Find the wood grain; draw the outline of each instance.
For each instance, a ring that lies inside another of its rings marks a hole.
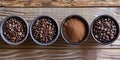
[[[108,7],[113,6],[120,6],[120,0],[0,0],[0,7],[85,7],[90,6],[88,7],[93,6],[91,7],[95,6],[93,7],[100,6],[110,6]]]
[[[61,59],[70,60],[120,60],[120,41],[120,36],[114,43],[107,45],[102,45],[97,43],[90,35],[87,41],[83,43],[80,45],[70,45],[65,42],[62,38],[63,37],[59,36],[59,39],[53,44],[49,46],[40,46],[34,43],[30,37],[30,35],[28,38],[23,44],[15,46],[13,46],[6,44],[0,37],[0,60],[63,60]],[[0,22],[6,17],[10,15],[19,15],[25,18],[26,22],[27,20],[28,24],[30,24],[34,18],[40,15],[48,15],[53,17],[59,22],[59,26],[64,19],[66,17],[73,14],[77,14],[82,16],[86,19],[90,26],[95,17],[96,17],[100,15],[107,14],[113,16],[118,22],[120,25],[120,17],[119,8],[0,8]]]
[[[22,49],[16,50],[18,49],[14,50],[16,49],[12,50],[14,49],[7,50],[9,49],[2,49],[1,51],[0,49],[1,54],[0,52],[0,60],[118,60],[120,59],[119,55],[120,56],[119,52],[120,53],[119,49],[96,49],[92,50],[94,49],[90,50],[92,49],[84,50],[83,49],[77,50],[57,50],[47,49],[43,50],[35,49]]]

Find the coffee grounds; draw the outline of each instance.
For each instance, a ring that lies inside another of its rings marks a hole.
[[[108,17],[104,18],[101,18],[96,21],[93,27],[93,33],[96,39],[97,39],[102,42],[107,42],[111,41],[115,39],[117,35],[117,27],[115,21],[110,18],[106,18]]]
[[[32,28],[32,33],[34,38],[40,42],[44,43],[48,43],[52,41],[53,41],[54,37],[56,34],[56,27],[55,26],[49,18],[41,18],[37,20],[36,21],[33,25]]]
[[[13,43],[19,42],[25,38],[27,30],[27,26],[26,25],[22,19],[18,17],[11,17],[6,21],[5,22],[3,25],[3,35],[11,42],[15,42]]]
[[[65,22],[64,25],[63,29],[65,37],[71,42],[75,43],[78,42],[82,41],[85,36],[86,31],[85,33],[86,29],[85,28],[85,24],[80,20],[76,18],[71,18],[71,19]]]

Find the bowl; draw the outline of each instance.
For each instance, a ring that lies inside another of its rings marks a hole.
[[[1,36],[3,40],[7,43],[11,45],[18,45],[24,42],[27,38],[29,33],[29,29],[28,24],[24,18],[20,16],[14,15],[10,15],[12,16],[7,16],[1,23],[1,28],[0,26],[1,30],[0,28],[1,34]]]
[[[41,16],[36,17],[32,22],[30,26],[30,34],[33,40],[36,44],[44,46],[53,44],[58,38],[59,36],[59,31],[60,31],[58,22],[52,17],[50,16],[45,15],[41,15]]]
[[[79,15],[71,15],[65,18],[62,22],[62,24],[61,24],[61,34],[63,38],[68,44],[71,44],[71,45],[78,45],[84,42],[88,39],[88,36],[89,36],[89,26],[87,22],[82,16]],[[73,21],[72,19],[74,19]],[[79,36],[80,34],[81,36]],[[78,37],[76,37],[77,35]],[[76,20],[76,19],[78,19]],[[66,26],[68,26],[66,27]],[[66,25],[67,24],[67,25]],[[77,27],[76,27],[77,26]],[[82,27],[82,28],[81,27]],[[83,32],[82,32],[83,31]],[[74,32],[74,33],[73,32]],[[76,33],[75,33],[76,32]],[[82,35],[81,34],[82,34]],[[68,36],[67,36],[68,35]],[[81,37],[81,38],[80,37]],[[76,38],[76,39],[75,39]],[[73,40],[73,41],[72,41]]]
[[[103,44],[110,44],[114,42],[119,36],[119,31],[120,31],[118,22],[115,20],[116,19],[109,15],[101,15],[97,17],[96,17],[92,23],[91,26],[91,34],[95,41],[96,40],[98,43]]]

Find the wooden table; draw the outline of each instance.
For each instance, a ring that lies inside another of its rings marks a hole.
[[[0,6],[3,7],[86,7],[87,6],[88,7],[93,6],[97,7],[95,6],[120,6],[120,0],[0,0]]]
[[[103,45],[96,43],[96,41],[90,35],[88,39],[85,43],[82,44],[77,46],[69,45],[63,40],[61,36],[59,38],[55,43],[49,46],[40,46],[34,43],[30,37],[29,35],[28,39],[22,44],[17,46],[13,46],[7,45],[0,37],[0,60],[59,60],[57,59],[63,60],[61,59],[70,60],[120,60],[120,39],[118,38],[114,43],[107,45]],[[30,24],[34,17],[38,16],[39,15],[45,15],[43,14],[49,15],[55,18],[59,23],[60,24],[63,19],[69,15],[74,14],[78,14],[82,16],[88,21],[89,25],[91,25],[91,23],[97,15],[98,16],[104,14],[108,14],[114,17],[120,23],[120,12],[115,9],[119,7],[113,8],[101,8],[100,6],[104,7],[105,6],[120,6],[120,1],[118,0],[81,0],[72,0],[74,1],[68,0],[43,0],[45,1],[39,0],[16,0],[12,1],[6,0],[0,0],[0,21],[2,21],[6,16],[14,14],[15,15],[19,15],[25,18],[29,24]],[[63,7],[70,7],[68,8],[61,8]],[[30,8],[31,7],[38,7],[36,8]],[[100,7],[99,8],[94,7],[97,6]],[[40,8],[42,7],[48,7],[46,8]],[[79,7],[80,8],[74,8],[75,7]],[[29,8],[25,8],[25,7],[29,7]],[[57,7],[58,8],[55,8],[53,7]],[[80,7],[84,7],[85,8],[82,8]],[[11,7],[13,8],[8,8]],[[52,8],[48,8],[51,7],[52,7]],[[70,8],[71,6],[72,8]],[[18,8],[15,8],[16,7]]]

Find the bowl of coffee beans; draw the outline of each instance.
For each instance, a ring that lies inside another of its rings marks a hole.
[[[89,26],[86,20],[82,17],[78,15],[71,15],[67,17],[66,17],[63,21],[61,25],[61,34],[63,38],[68,44],[77,45],[87,40],[89,33]]]
[[[91,26],[91,33],[93,37],[98,43],[105,44],[109,44],[113,42],[118,38],[119,34],[119,24],[117,22],[112,16],[108,15],[101,15],[97,17],[96,17]]]
[[[32,22],[30,26],[30,34],[34,42],[38,44],[39,45],[43,45],[44,46],[52,44],[58,39],[59,35],[59,25],[55,19],[51,17],[46,15],[41,15],[43,16],[39,16],[35,18]]]
[[[0,29],[1,33],[1,36],[3,40],[7,43],[11,45],[17,45],[23,43],[27,38],[29,32],[29,28],[27,23],[22,17],[18,16],[9,16],[7,17],[2,21],[1,26],[1,31]]]

